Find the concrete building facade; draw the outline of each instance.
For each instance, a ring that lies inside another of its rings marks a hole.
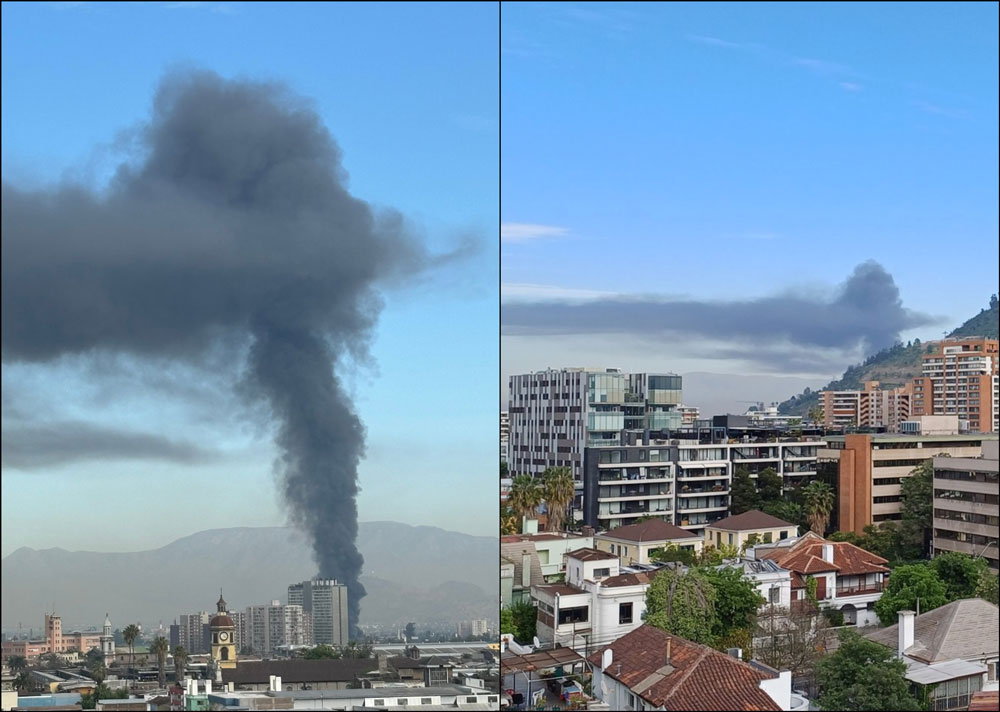
[[[828,428],[865,427],[874,427],[885,426],[889,431],[897,432],[901,423],[910,418],[912,407],[913,383],[890,389],[882,389],[878,380],[864,382],[862,390],[826,391],[820,392],[824,426]]]
[[[312,626],[313,644],[324,644],[344,648],[349,641],[348,604],[348,595],[346,586],[332,579],[315,579],[288,586],[288,605],[300,605],[304,613],[309,615]]]
[[[957,415],[961,420],[968,421],[970,432],[1000,433],[1000,411],[997,406],[998,386],[998,355],[1000,340],[985,338],[953,338],[933,343],[933,352],[922,355],[921,376],[913,381],[913,415]]]
[[[975,458],[981,456],[983,441],[997,440],[997,434],[970,434],[960,435],[931,435],[925,436],[856,434],[841,436],[829,436],[827,448],[820,451],[820,458],[838,460],[838,514],[837,529],[861,534],[866,525],[900,518],[901,483],[918,466],[939,455],[946,455],[956,458]]]
[[[934,469],[933,502],[933,554],[954,551],[984,558],[995,572],[1000,570],[1000,484],[998,480],[1000,469],[1000,442],[994,440],[983,442],[981,458],[953,457],[933,457]]]

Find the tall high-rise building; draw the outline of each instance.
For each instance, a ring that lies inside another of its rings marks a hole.
[[[199,613],[189,614],[183,614],[179,616],[179,635],[180,645],[190,654],[201,654],[210,652],[208,626],[211,616],[209,612],[205,611]]]
[[[886,389],[881,388],[878,380],[864,382],[862,390],[824,391],[820,393],[823,412],[823,424],[827,427],[869,426],[874,427],[884,426],[889,431],[898,432],[900,424],[910,418],[912,407],[913,384],[907,384],[901,387]]]
[[[346,586],[331,579],[315,579],[288,586],[288,603],[302,606],[302,611],[310,616],[313,642],[318,645],[322,644],[343,647],[349,642],[348,603]]]
[[[509,385],[509,409],[510,429],[508,453],[508,466],[512,476],[525,474],[536,476],[553,466],[568,466],[578,485],[573,507],[578,517],[582,503],[582,482],[585,447],[622,444],[623,433],[629,431],[657,431],[677,429],[682,425],[682,414],[676,409],[681,402],[681,377],[673,374],[629,374],[618,369],[564,368],[512,376]]]
[[[509,433],[510,429],[509,411],[501,411],[500,416],[500,461],[505,463],[508,459]]]
[[[933,553],[958,552],[983,558],[994,571],[1000,570],[1000,540],[997,535],[1000,522],[1000,445],[997,440],[983,440],[982,458],[934,457],[933,502]]]
[[[1000,393],[998,378],[998,355],[1000,340],[985,338],[952,338],[932,343],[933,351],[922,356],[922,375],[913,382],[913,415],[956,415],[967,422],[971,432],[1000,432],[1000,410],[997,403]]]

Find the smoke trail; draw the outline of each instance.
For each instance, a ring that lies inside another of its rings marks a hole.
[[[255,394],[266,398],[280,426],[277,440],[286,501],[296,522],[311,535],[320,575],[348,585],[351,628],[355,631],[363,588],[358,581],[363,561],[357,549],[357,466],[364,449],[364,430],[333,370],[339,358],[363,358],[380,306],[376,288],[382,278],[414,274],[434,261],[406,233],[397,214],[379,214],[347,192],[338,148],[310,105],[278,84],[224,80],[208,71],[170,74],[157,90],[152,119],[141,132],[143,157],[137,164],[121,166],[105,197],[77,185],[30,192],[3,184],[2,307],[3,361],[43,361],[100,349],[194,360],[215,342],[242,334],[252,339],[247,382]]]

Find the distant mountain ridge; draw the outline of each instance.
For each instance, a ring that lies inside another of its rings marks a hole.
[[[157,549],[126,553],[72,552],[59,548],[40,550],[22,547],[0,561],[2,627],[40,628],[43,614],[54,602],[67,627],[99,623],[109,611],[113,621],[171,622],[179,614],[211,609],[221,587],[234,610],[286,597],[288,584],[315,576],[316,572],[308,542],[298,530],[285,527],[213,529],[186,536]],[[361,623],[396,625],[412,620],[419,624],[444,623],[472,618],[497,619],[499,541],[495,538],[473,536],[426,526],[413,526],[392,522],[364,522],[359,524],[359,547],[365,559],[362,581],[369,591],[361,603]]]
[[[897,344],[868,357],[863,363],[848,367],[841,378],[827,384],[822,390],[859,390],[863,382],[876,379],[888,387],[900,386],[921,374],[921,355],[926,352],[928,344],[915,340],[907,344]],[[948,334],[949,337],[973,337],[1000,338],[1000,307],[995,293],[991,298],[989,307],[972,317]],[[781,414],[806,416],[811,408],[818,406],[820,401],[819,391],[806,390],[778,404]]]

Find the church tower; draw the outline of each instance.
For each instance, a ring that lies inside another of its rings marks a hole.
[[[209,622],[211,637],[211,654],[213,662],[219,669],[231,669],[236,667],[237,654],[234,636],[235,632],[235,625],[233,621],[227,614],[227,605],[220,591],[220,598],[217,604],[217,613]]]
[[[111,622],[108,613],[106,613],[106,618],[103,625],[103,629],[100,638],[100,649],[104,659],[105,665],[110,665],[114,658],[115,652],[115,645]]]

